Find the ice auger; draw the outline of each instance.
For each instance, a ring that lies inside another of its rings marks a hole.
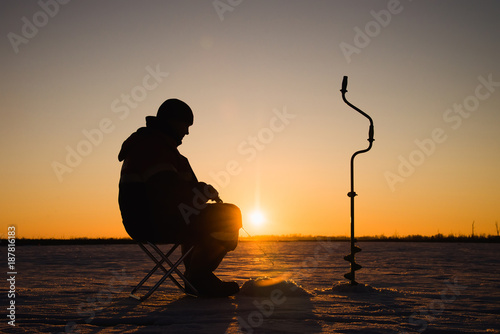
[[[361,251],[361,249],[355,245],[356,242],[354,230],[354,197],[357,195],[354,190],[354,158],[359,154],[367,152],[371,149],[374,138],[374,127],[372,118],[364,112],[352,104],[346,99],[345,95],[347,91],[347,86],[348,76],[343,77],[341,92],[343,101],[349,106],[360,113],[368,119],[370,123],[369,128],[368,139],[369,145],[366,149],[357,151],[352,155],[350,164],[351,191],[347,194],[350,199],[351,234],[350,241],[350,247],[351,253],[343,258],[350,263],[350,272],[343,276],[350,281],[351,285],[355,285],[359,284],[355,280],[355,271],[359,270],[363,267],[355,262],[355,254]]]

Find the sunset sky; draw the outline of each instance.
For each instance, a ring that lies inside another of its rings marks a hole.
[[[373,117],[376,132],[373,149],[355,159],[356,235],[470,234],[473,221],[476,234],[496,234],[495,222],[500,220],[500,49],[500,1],[258,1],[254,0],[188,1],[0,1],[1,102],[1,235],[7,234],[7,226],[16,225],[18,237],[64,238],[77,237],[126,237],[117,202],[120,167],[117,157],[122,142],[152,115],[163,101],[174,96],[191,105],[196,119],[179,151],[188,158],[199,179],[216,186],[224,202],[236,203],[243,212],[245,229],[251,234],[349,235],[349,163],[352,153],[367,146],[368,121],[342,102],[340,91],[343,75],[349,76],[347,99]],[[248,218],[258,210],[264,218],[258,225]]]

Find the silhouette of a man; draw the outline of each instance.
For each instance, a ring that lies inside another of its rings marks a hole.
[[[119,187],[119,204],[125,229],[132,238],[136,240],[170,243],[181,240],[183,253],[193,245],[194,249],[184,261],[187,279],[194,285],[200,295],[217,297],[233,295],[238,292],[239,288],[236,282],[222,282],[213,273],[227,253],[237,247],[239,230],[242,226],[240,209],[234,205],[222,203],[216,190],[210,185],[198,181],[188,161],[177,149],[185,135],[189,134],[188,128],[193,124],[194,117],[191,108],[185,103],[177,99],[168,99],[160,107],[156,116],[146,116],[146,127],[141,127],[124,142],[118,157],[119,161],[123,161]],[[217,203],[207,203],[211,200]]]

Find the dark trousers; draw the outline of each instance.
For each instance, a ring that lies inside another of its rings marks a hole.
[[[149,241],[157,243],[181,243],[183,252],[192,246],[196,246],[184,261],[187,273],[204,275],[213,272],[218,266],[226,254],[236,248],[238,241],[239,230],[242,226],[242,220],[241,213],[238,207],[232,204],[222,203],[206,204],[203,209],[191,214],[187,223],[180,213],[176,215],[164,214],[165,209],[160,205],[156,205],[148,198],[145,184],[120,184],[119,202],[124,226],[128,233],[134,240],[144,242]]]
[[[226,254],[236,248],[238,241],[239,230],[242,226],[242,220],[241,213],[238,207],[232,204],[224,203],[209,204],[196,215],[190,216],[190,222],[187,228],[185,236],[186,242],[182,243],[183,253],[192,246],[196,246],[185,260],[186,272],[188,276],[203,276],[211,273],[217,268]]]

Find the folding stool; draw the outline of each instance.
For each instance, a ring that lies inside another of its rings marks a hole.
[[[195,296],[197,295],[197,290],[180,271],[178,267],[189,254],[190,254],[194,247],[193,246],[177,260],[174,262],[169,258],[180,245],[180,243],[176,243],[165,253],[154,243],[150,241],[136,241],[143,251],[155,262],[155,266],[150,271],[132,291],[129,296],[141,301],[146,299],[157,290],[160,285],[169,277],[175,285],[182,291],[187,294]],[[158,269],[161,269],[164,273],[160,280],[142,296],[135,295],[136,293],[144,284]],[[189,287],[194,294],[186,292],[186,290],[173,275],[174,273]],[[165,268],[164,263],[168,264],[169,269]]]

